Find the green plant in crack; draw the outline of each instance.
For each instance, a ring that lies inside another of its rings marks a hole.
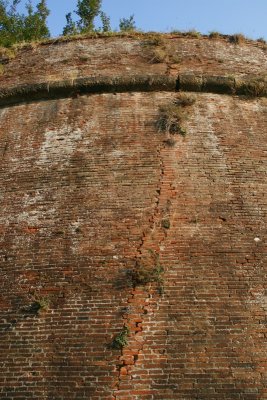
[[[43,312],[47,311],[49,309],[51,301],[50,302],[50,298],[46,297],[35,297],[30,305],[27,306],[22,308],[21,311],[27,314],[35,315],[39,315]]]
[[[137,261],[136,267],[132,272],[131,270],[131,275],[132,283],[134,287],[139,286],[143,286],[153,282],[156,283],[159,293],[162,294],[163,292],[163,283],[164,283],[162,275],[164,271],[164,267],[161,264],[159,258],[159,254],[155,253],[153,250],[149,249],[148,251],[150,255],[150,262],[147,262],[147,259],[141,259]]]
[[[32,305],[32,306],[36,311],[37,314],[39,314],[48,310],[50,306],[50,299],[47,297],[39,297],[41,298],[36,298]]]
[[[116,349],[121,349],[126,346],[127,346],[128,343],[129,329],[127,326],[124,326],[122,330],[115,336],[111,344],[111,348]]]
[[[169,229],[170,227],[170,220],[168,218],[164,218],[161,222],[162,227],[166,229]]]
[[[174,147],[176,143],[176,141],[172,138],[168,138],[163,141],[164,142],[166,146],[170,147]]]
[[[156,125],[159,131],[172,134],[179,134],[185,136],[186,132],[182,125],[188,115],[188,107],[192,106],[195,102],[195,98],[191,96],[183,94],[178,95],[171,103],[167,104],[161,106],[159,110],[159,116]]]

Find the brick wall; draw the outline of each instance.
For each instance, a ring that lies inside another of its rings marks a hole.
[[[1,198],[0,233],[1,290],[0,295],[0,399],[66,400],[71,399],[110,400],[233,399],[267,399],[266,349],[266,176],[267,128],[266,98],[254,99],[211,93],[190,94],[196,99],[183,123],[187,136],[174,135],[175,144],[167,133],[159,132],[156,124],[161,106],[172,102],[178,94],[164,91],[120,93],[113,92],[42,101],[30,101],[0,109]],[[143,47],[134,39],[109,38],[61,43],[22,51],[6,65],[1,87],[31,82],[65,78],[75,67],[80,75],[142,73],[173,74],[168,62],[152,63],[138,55]],[[165,46],[175,46],[187,57],[175,71],[230,74],[259,73],[266,60],[264,49],[255,44],[234,45],[221,41],[179,38],[168,40]],[[153,279],[137,283],[133,280],[135,269],[149,271]],[[89,54],[90,66],[84,58],[79,65],[80,52]],[[117,51],[120,62],[112,70],[114,57]],[[125,340],[124,346],[116,349],[119,336]]]
[[[65,42],[53,42],[33,47],[25,46],[13,53],[8,61],[8,56],[0,51],[0,59],[4,64],[5,78],[0,78],[1,88],[15,86],[19,84],[30,83],[51,82],[64,79],[73,79],[90,76],[111,76],[124,74],[129,77],[138,74],[156,74],[177,75],[177,73],[200,73],[224,75],[229,76],[233,75],[260,74],[264,75],[267,67],[266,45],[255,42],[249,42],[238,45],[230,43],[227,39],[216,40],[207,38],[185,38],[172,35],[143,35],[143,37],[108,38],[88,39]]]

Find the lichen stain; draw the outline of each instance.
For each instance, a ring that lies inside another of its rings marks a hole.
[[[71,156],[74,152],[76,150],[77,144],[82,138],[82,131],[78,128],[74,129],[69,126],[63,126],[62,128],[53,130],[47,130],[44,134],[44,140],[41,147],[39,156],[37,162],[38,165],[54,165],[61,164],[66,165],[69,161]]]

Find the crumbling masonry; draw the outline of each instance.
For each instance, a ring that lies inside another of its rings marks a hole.
[[[1,207],[0,212],[0,398],[11,400],[186,400],[263,400],[267,398],[267,300],[266,267],[267,119],[266,46],[260,42],[229,43],[227,38],[197,38],[175,35],[133,34],[49,41],[35,46],[25,46],[13,53],[3,51],[1,55],[0,106]],[[165,125],[159,111],[182,102],[186,95],[188,105]]]

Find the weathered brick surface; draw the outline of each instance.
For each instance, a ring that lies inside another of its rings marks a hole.
[[[161,260],[166,267],[164,297],[157,303],[156,312],[145,316],[143,324],[146,328],[145,344],[140,359],[133,370],[132,390],[142,383],[152,391],[155,399],[235,399],[262,399],[266,398],[266,269],[266,246],[264,238],[266,234],[266,143],[264,137],[266,133],[266,102],[247,101],[211,95],[198,96],[188,127],[187,139],[181,139],[174,150],[165,149],[163,155],[171,180],[169,196],[171,200],[170,216],[171,226],[165,239],[160,248]],[[176,196],[170,196],[173,190]]]
[[[4,76],[0,79],[1,87],[7,87],[25,83],[51,82],[64,79],[74,79],[90,75],[97,76],[110,76],[124,74],[128,76],[139,74],[156,74],[177,75],[177,73],[206,73],[224,75],[264,74],[267,68],[266,46],[255,42],[244,43],[240,45],[232,44],[224,39],[217,40],[192,38],[179,38],[174,35],[166,35],[158,42],[152,39],[140,38],[109,38],[87,39],[77,41],[53,43],[32,48],[25,48],[17,51],[16,56],[5,65]],[[155,54],[160,53],[161,58],[156,59]]]
[[[0,399],[90,399],[95,400],[180,399],[264,400],[267,396],[266,299],[266,179],[267,126],[266,99],[249,99],[217,94],[195,94],[196,100],[184,125],[188,135],[175,137],[176,144],[169,147],[166,134],[158,131],[155,125],[160,105],[169,103],[177,94],[165,92],[100,94],[46,101],[25,103],[0,109],[1,198],[0,227],[1,290],[0,295]],[[205,40],[179,39],[183,49],[206,51],[206,58],[215,59],[213,51],[220,52],[222,47],[226,66],[228,56],[238,72],[249,72],[254,62],[255,72],[267,59],[261,58],[263,50],[252,44],[236,50],[235,55],[243,69],[233,62],[232,45]],[[85,46],[98,46],[94,57],[103,57],[102,39],[37,47],[34,75],[26,78],[33,81],[44,80],[45,72],[38,71],[41,53],[50,52],[51,60],[44,69],[61,79],[65,73],[59,58],[65,53],[70,62],[77,63],[76,50]],[[139,260],[149,265],[155,261],[153,254],[158,254],[160,263],[164,268],[162,294],[156,282],[132,288],[129,274]],[[124,68],[138,68],[137,42],[132,39],[109,39],[111,53],[118,45],[132,53],[132,63],[127,55],[122,57]],[[16,63],[10,64],[10,77],[2,85],[24,81],[31,67],[22,52],[17,61],[22,67],[20,77],[15,77]],[[112,348],[111,343],[125,324],[129,329],[128,344],[121,350]],[[147,67],[160,73],[162,64],[154,64]],[[38,302],[45,302],[47,307],[36,311]],[[164,227],[161,220],[169,220],[169,228]],[[202,71],[209,72],[208,61]]]

